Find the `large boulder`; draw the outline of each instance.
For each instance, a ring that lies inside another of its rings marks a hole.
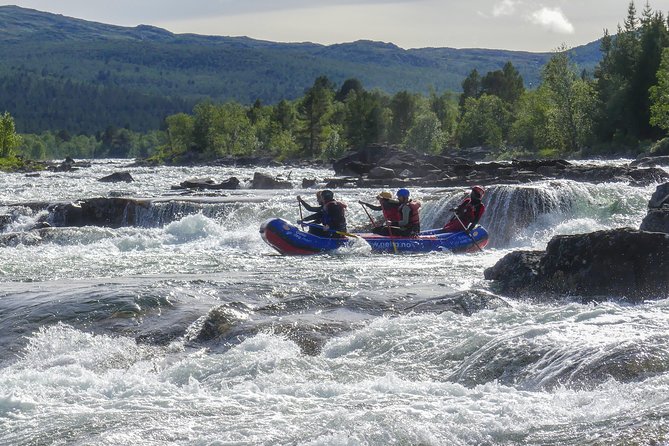
[[[598,300],[605,300],[612,297],[622,297],[634,302],[669,297],[669,234],[655,233],[626,228],[583,234],[554,237],[548,244],[545,253],[512,253],[503,258],[494,266],[485,270],[485,277],[498,283],[501,289],[519,296],[534,298],[577,296]]]

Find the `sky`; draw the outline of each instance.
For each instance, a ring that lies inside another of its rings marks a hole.
[[[573,47],[591,42],[601,37],[607,28],[613,35],[626,16],[629,0],[332,0],[54,0],[14,0],[8,4],[66,15],[71,17],[124,26],[146,24],[164,28],[172,32],[230,36],[246,36],[257,39],[281,42],[311,42],[325,44],[349,42],[362,39],[390,42],[406,49],[429,47],[484,48],[543,52],[552,51],[562,46]],[[650,0],[651,8],[666,15],[669,10],[669,0]],[[646,0],[636,0],[638,13],[644,8]]]

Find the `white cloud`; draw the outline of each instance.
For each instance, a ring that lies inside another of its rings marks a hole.
[[[575,32],[575,28],[559,8],[549,8],[545,7],[534,12],[529,16],[532,23],[539,25],[557,33],[568,34],[572,34]]]
[[[494,5],[493,10],[493,16],[495,17],[504,16],[508,16],[514,14],[518,1],[514,0],[502,0],[502,1]]]

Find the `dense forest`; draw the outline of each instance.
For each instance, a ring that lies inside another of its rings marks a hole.
[[[237,101],[219,102],[204,100],[191,109],[187,103],[161,102],[153,96],[135,97],[136,102],[181,110],[166,117],[160,129],[147,133],[135,132],[150,127],[110,120],[105,130],[87,134],[76,134],[65,127],[58,131],[23,136],[14,151],[30,157],[96,156],[149,157],[159,162],[196,162],[229,155],[265,156],[282,159],[301,158],[334,158],[346,150],[376,143],[389,144],[424,152],[439,153],[477,146],[489,147],[497,158],[524,156],[533,157],[631,155],[644,151],[666,152],[669,146],[663,138],[669,129],[669,100],[664,93],[669,89],[669,23],[663,13],[653,11],[647,4],[640,14],[631,2],[623,23],[614,35],[605,34],[601,40],[601,62],[590,72],[577,67],[565,49],[555,51],[543,67],[536,88],[527,88],[521,72],[511,61],[501,68],[484,72],[472,69],[460,85],[461,93],[431,91],[426,94],[405,89],[391,94],[376,88],[369,89],[355,76],[336,84],[327,76],[319,76],[300,98],[265,105],[259,98],[251,106]],[[62,88],[79,88],[76,84],[64,82]],[[109,94],[103,89],[86,93],[102,95]]]

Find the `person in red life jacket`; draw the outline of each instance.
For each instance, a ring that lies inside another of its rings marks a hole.
[[[481,186],[474,186],[469,197],[464,199],[462,203],[457,208],[449,209],[456,214],[442,228],[442,232],[456,232],[464,230],[467,232],[471,231],[478,223],[485,211],[485,206],[481,201],[485,191]]]
[[[322,224],[330,237],[344,237],[344,234],[337,234],[347,232],[347,224],[345,214],[346,204],[335,200],[333,192],[329,190],[323,190],[321,196],[323,201],[322,212]]]
[[[308,222],[319,225],[323,224],[323,206],[322,191],[316,192],[317,206],[312,206],[303,200],[301,196],[297,196],[298,202],[308,211],[314,213],[297,222],[300,224],[304,222]],[[314,235],[327,237],[331,236],[329,232],[318,226],[308,226],[308,232]]]
[[[393,199],[392,193],[383,191],[377,197],[379,204],[378,206],[361,201],[359,201],[360,204],[376,211],[382,211],[384,221],[399,221],[403,219],[399,211],[399,201]],[[391,235],[387,226],[380,225],[372,228],[372,232],[379,235]]]
[[[421,203],[410,199],[410,193],[408,189],[403,188],[398,190],[396,194],[399,204],[398,210],[402,220],[393,221],[393,220],[387,222],[389,229],[389,235],[398,236],[416,236],[420,231],[420,225],[419,210]]]

